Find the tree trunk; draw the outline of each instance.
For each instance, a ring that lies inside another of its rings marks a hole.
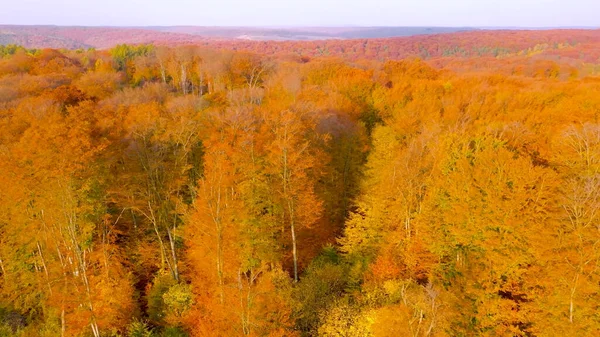
[[[161,59],[159,62],[160,66],[161,77],[164,84],[168,83],[167,82],[166,79],[166,71],[163,63]]]
[[[63,305],[61,312],[61,337],[65,337],[66,327],[65,315],[64,302]]]
[[[217,270],[219,287],[219,291],[220,301],[222,305],[224,302],[224,298],[223,265],[223,260],[222,253],[223,255],[222,242],[222,231],[220,228],[217,234]]]
[[[174,236],[175,226],[173,228],[173,234],[171,234],[171,232],[167,227],[167,231],[170,243],[171,253],[173,261],[173,265],[172,272],[174,279],[178,282],[180,281],[179,277],[178,264],[177,260],[176,249],[174,240]]]
[[[571,288],[569,302],[569,322],[573,324],[574,306],[574,298],[576,290],[579,277],[579,273],[577,273],[575,277],[573,282],[573,286]]]
[[[40,245],[38,240],[36,243],[38,250],[42,263],[43,268],[45,273],[47,283],[49,290],[50,295],[52,295],[52,288],[50,283],[48,270],[47,267],[44,256],[42,252],[41,246]],[[1,266],[1,262],[0,260],[0,264]],[[2,270],[4,270],[3,267]]]
[[[292,243],[293,260],[294,272],[294,281],[298,283],[298,277],[297,256],[297,243],[296,238],[294,221],[292,219],[290,229],[291,229]]]
[[[182,92],[185,96],[187,93],[187,73],[186,68],[182,63],[181,68],[181,82]]]
[[[6,270],[5,270],[2,258],[0,256],[0,270],[2,273],[3,277],[5,280],[5,282],[7,278],[6,274]]]
[[[156,235],[159,242],[160,249],[161,255],[161,268],[165,269],[165,263],[172,273],[172,269],[169,258],[166,255],[166,249],[159,230],[157,220],[151,205],[149,201],[148,203],[148,207],[150,214],[149,220],[152,222],[154,231]]]

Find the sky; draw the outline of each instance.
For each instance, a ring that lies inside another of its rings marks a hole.
[[[395,26],[500,27],[600,27],[600,0],[100,0],[0,0],[0,24],[36,24],[98,26],[162,26],[185,25],[208,26]]]

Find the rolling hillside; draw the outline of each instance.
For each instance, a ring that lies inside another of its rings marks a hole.
[[[31,48],[65,48],[69,49],[86,48],[109,48],[115,45],[124,43],[131,44],[151,43],[168,44],[186,44],[210,41],[297,41],[381,38],[448,33],[471,30],[470,28],[395,27],[317,27],[281,28],[222,27],[177,26],[173,27],[84,27],[50,26],[22,26],[0,25],[0,45],[16,44]]]

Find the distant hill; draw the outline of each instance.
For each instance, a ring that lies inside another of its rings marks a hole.
[[[22,26],[0,25],[0,44],[16,44],[31,48],[65,48],[69,49],[84,48],[109,48],[122,43],[132,44],[153,43],[161,42],[174,44],[198,42],[203,40],[203,37],[187,34],[181,34],[166,32],[162,32],[150,29],[130,28],[108,27],[78,27],[56,26]]]
[[[49,26],[20,26],[0,25],[0,45],[17,44],[29,48],[64,48],[68,49],[87,48],[107,49],[119,44],[200,45],[212,48],[242,51],[272,55],[286,55],[293,58],[303,57],[334,56],[352,60],[365,59],[383,60],[388,59],[399,59],[416,56],[425,59],[445,58],[449,57],[470,58],[492,57],[497,58],[525,55],[531,56],[536,55],[551,59],[568,59],[574,62],[600,63],[600,29],[508,30],[497,30],[462,28],[392,27],[310,27],[288,28],[271,27],[267,28],[178,26],[174,27],[71,27]]]
[[[534,56],[552,60],[567,59],[576,62],[600,63],[600,30],[563,29],[561,30],[483,30],[440,34],[416,35],[403,37],[362,39],[339,39],[300,41],[283,41],[277,42],[230,40],[212,41],[207,43],[213,48],[234,50],[273,55],[287,55],[293,58],[301,57],[306,58],[325,56],[341,57],[349,60],[369,59],[381,61],[417,57],[428,60],[439,58],[468,58],[472,59],[491,58],[504,58],[518,56]]]
[[[287,27],[269,27],[265,28],[243,27],[211,27],[189,26],[175,26],[173,27],[144,27],[144,29],[150,29],[162,32],[181,33],[214,38],[238,39],[266,41],[271,40],[279,41],[300,40],[350,39],[371,38],[381,38],[448,33],[475,30],[474,28],[416,27],[297,27],[293,28]]]
[[[176,26],[172,27],[79,27],[57,26],[24,26],[0,25],[0,45],[17,44],[30,48],[65,48],[69,49],[86,48],[109,48],[117,44],[126,43],[130,44],[151,43],[174,44],[186,44],[219,40],[282,41],[301,41],[343,39],[381,38],[446,33],[474,30],[470,28],[399,27],[310,27],[286,28],[223,27]]]

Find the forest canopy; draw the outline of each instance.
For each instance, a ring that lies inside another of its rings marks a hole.
[[[537,47],[485,46],[429,50],[418,47],[392,58],[382,44],[370,58],[366,42],[322,42],[340,57],[351,43],[368,52],[340,58],[323,51],[320,55],[262,54],[194,46],[120,45],[108,50],[27,49],[17,46],[0,47],[0,336],[465,336],[597,336],[600,332],[597,300],[600,290],[600,86],[597,58],[583,48],[592,38],[581,42],[553,41]]]

